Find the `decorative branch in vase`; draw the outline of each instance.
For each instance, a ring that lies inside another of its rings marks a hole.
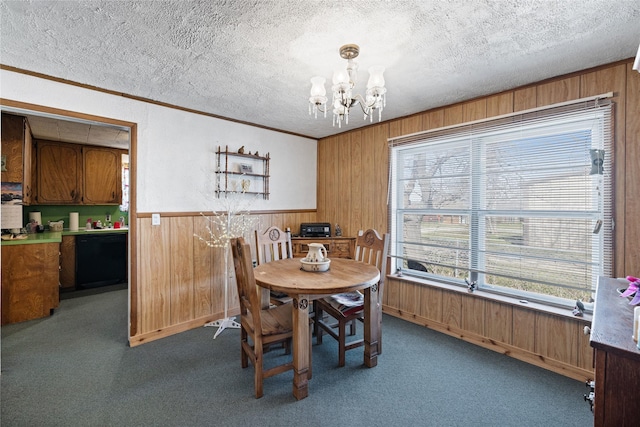
[[[217,199],[223,210],[213,210],[211,216],[200,213],[207,221],[206,226],[207,236],[193,235],[208,246],[214,248],[221,248],[224,255],[224,318],[205,324],[205,326],[218,326],[214,339],[226,328],[240,328],[240,324],[235,321],[235,317],[229,317],[228,313],[229,257],[231,239],[242,236],[246,238],[254,228],[256,218],[250,216],[249,208],[253,198],[243,193],[228,193],[223,199]]]

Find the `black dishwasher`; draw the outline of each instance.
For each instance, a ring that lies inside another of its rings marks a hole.
[[[76,287],[80,289],[93,288],[127,282],[127,233],[117,233],[101,232],[99,233],[76,236]]]

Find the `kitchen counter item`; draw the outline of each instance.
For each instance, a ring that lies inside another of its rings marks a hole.
[[[50,232],[51,231],[55,231],[59,232],[63,231],[64,220],[60,220],[58,221],[49,221],[48,223]]]
[[[1,236],[2,240],[4,241],[19,240],[23,240],[28,238],[29,237],[25,234],[6,234]]]
[[[70,212],[69,217],[69,230],[72,231],[78,231],[79,225],[79,213],[77,212]]]
[[[42,212],[37,211],[33,211],[35,212],[29,212],[29,220],[30,222],[33,221],[37,224],[42,224],[41,213]]]

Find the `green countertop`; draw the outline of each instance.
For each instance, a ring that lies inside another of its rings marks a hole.
[[[65,228],[62,234],[63,236],[72,235],[100,234],[111,233],[127,233],[129,230],[127,226],[123,228],[115,229],[116,228],[98,229],[86,230],[83,228],[81,228],[77,231],[71,231]]]
[[[61,232],[46,231],[42,233],[37,233],[27,234],[27,239],[13,240],[2,240],[1,245],[4,246],[17,245],[51,243],[61,243],[62,239],[62,236],[76,235],[97,234],[122,233],[128,233],[128,227],[124,227],[126,228],[114,229],[86,230],[82,229],[75,231],[70,231],[66,229]]]

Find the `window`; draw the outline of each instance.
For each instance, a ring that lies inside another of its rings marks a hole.
[[[122,202],[119,208],[121,212],[128,212],[129,208],[129,154],[122,154],[122,168],[121,172],[122,176]]]
[[[500,117],[496,119],[402,137],[390,141],[391,168],[390,213],[392,236],[392,252],[396,265],[403,273],[466,286],[465,281],[474,281],[479,289],[515,295],[520,298],[562,305],[574,305],[577,298],[589,302],[599,275],[610,276],[612,265],[612,179],[611,104],[598,99],[591,99],[574,104]]]

